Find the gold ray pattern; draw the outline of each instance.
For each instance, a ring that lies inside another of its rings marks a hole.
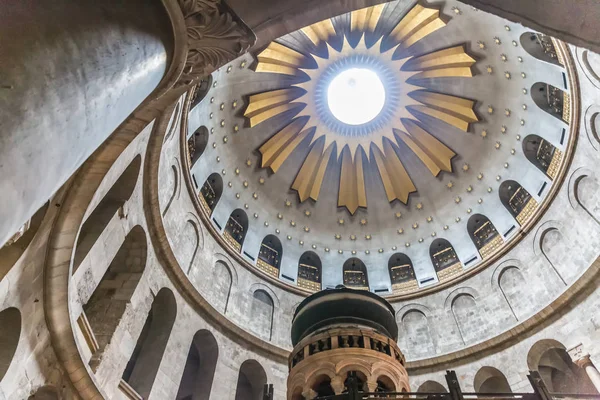
[[[328,56],[322,57],[306,49],[306,55],[275,42],[259,53],[255,71],[303,77],[303,81],[281,89],[251,95],[244,115],[252,127],[282,114],[289,115],[287,125],[270,137],[259,149],[262,156],[262,166],[276,172],[303,140],[310,140],[310,149],[291,187],[297,191],[301,202],[318,199],[328,165],[341,168],[337,206],[344,207],[353,215],[359,207],[367,207],[367,201],[363,163],[375,162],[389,202],[397,200],[405,204],[417,189],[403,163],[401,144],[411,151],[435,177],[442,171],[452,173],[452,158],[457,154],[426,129],[425,119],[433,118],[466,132],[478,118],[474,111],[475,101],[433,91],[431,78],[467,78],[472,76],[471,66],[477,61],[467,53],[464,46],[454,46],[422,55],[402,57],[410,46],[446,25],[438,8],[416,4],[387,34],[381,36],[370,48],[365,41],[365,33],[373,34],[384,17],[385,3],[350,13],[350,33],[363,33],[353,48],[344,34],[338,34],[331,18],[301,29],[302,34],[317,47],[325,42]],[[315,101],[320,76],[329,68],[353,56],[376,60],[391,72],[393,81],[399,83],[398,90],[390,88],[393,100],[386,100],[387,114],[366,130],[353,134],[324,118],[319,107],[328,107]],[[334,49],[328,41],[340,35],[343,41],[340,50]],[[381,47],[384,40],[395,44],[386,51]],[[399,59],[393,57],[397,52]]]

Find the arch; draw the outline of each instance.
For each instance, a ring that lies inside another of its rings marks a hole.
[[[565,278],[567,274],[571,276],[570,271],[565,271],[565,262],[566,260],[565,255],[569,254],[569,248],[566,243],[566,240],[560,230],[556,227],[550,227],[543,231],[540,236],[540,248],[542,253],[561,281],[566,285],[567,285]]]
[[[170,170],[169,177],[170,178],[168,184],[170,189],[169,191],[171,194],[167,203],[163,211],[162,216],[165,217],[177,194],[179,185],[179,180],[178,165],[172,165]]]
[[[416,359],[434,355],[436,353],[436,349],[431,328],[426,314],[421,310],[415,308],[411,308],[404,312],[401,318],[402,337],[405,342],[403,347],[407,355],[410,355],[410,357]]]
[[[577,177],[573,190],[575,199],[576,201],[590,217],[598,223],[600,223],[600,185],[595,177],[587,174]]]
[[[123,206],[130,198],[134,190],[138,180],[141,164],[141,156],[138,154],[131,162],[112,186],[95,208],[84,221],[79,232],[75,249],[74,257],[73,272],[75,272],[83,260],[87,255],[95,243],[117,212],[123,212]]]
[[[566,92],[552,85],[546,83],[538,82],[531,86],[530,92],[532,99],[537,106],[544,111],[558,119],[566,123],[569,123],[569,109],[568,96]]]
[[[155,297],[131,357],[122,375],[122,379],[128,383],[134,390],[144,398],[148,398],[155,380],[176,318],[177,310],[177,305],[175,297],[170,289],[162,287]]]
[[[331,396],[335,395],[335,392],[331,385],[331,377],[326,374],[320,374],[313,378],[312,379],[313,381],[310,387],[316,394],[317,397],[327,396]]]
[[[238,208],[233,211],[230,216],[228,220],[225,228],[224,233],[225,240],[239,252],[241,252],[243,244],[248,228],[248,217],[245,211]]]
[[[462,271],[462,265],[457,255],[455,250],[449,241],[442,238],[437,238],[431,244],[429,250],[430,258],[435,270],[437,277],[440,282],[448,280],[457,275]]]
[[[483,259],[484,259],[490,255],[503,244],[503,240],[494,225],[489,219],[489,218],[481,214],[473,214],[469,219],[467,223],[467,229],[469,236]]]
[[[549,177],[549,178],[554,179],[557,175],[562,158],[562,152],[549,142],[539,136],[534,134],[530,134],[524,138],[522,145],[523,151],[527,159],[535,166]]]
[[[396,392],[397,390],[396,386],[394,382],[389,376],[385,375],[381,375],[376,379],[376,383],[377,385],[375,391],[377,393],[379,393]]]
[[[512,393],[512,390],[505,375],[500,371],[494,367],[484,366],[477,371],[474,378],[474,388],[476,393]]]
[[[190,219],[186,223],[181,233],[179,245],[176,251],[181,254],[183,261],[181,266],[186,269],[186,274],[190,274],[200,246],[200,233],[199,228],[196,222]]]
[[[524,32],[520,37],[520,41],[521,45],[526,52],[539,60],[547,62],[555,65],[562,66],[559,61],[554,43],[551,37],[541,33],[529,32]]]
[[[28,397],[28,400],[59,400],[59,395],[57,389],[52,386],[43,386],[37,389],[35,393]]]
[[[322,264],[318,255],[312,251],[306,251],[300,256],[298,264],[298,270],[297,285],[304,288],[315,291],[321,290],[322,274]]]
[[[267,382],[267,377],[264,369],[258,361],[254,360],[245,360],[240,367],[236,388],[235,400],[261,400],[263,392],[263,387]]]
[[[520,225],[523,225],[531,215],[537,206],[537,202],[530,194],[530,193],[517,182],[513,180],[507,180],[502,182],[499,188],[499,197],[501,202],[512,216],[513,216]]]
[[[530,290],[524,290],[528,284],[519,267],[509,262],[505,265],[498,266],[499,271],[496,278],[497,284],[511,311],[516,320],[522,320],[533,311],[536,303],[535,293]]]
[[[233,277],[229,267],[223,260],[218,260],[215,264],[212,273],[212,278],[210,282],[212,290],[212,295],[210,298],[215,307],[224,314],[226,313],[231,291],[233,281]]]
[[[201,103],[206,96],[212,86],[213,78],[211,74],[207,76],[202,78],[201,79],[194,88],[191,97],[191,104],[189,110],[193,110],[197,105]]]
[[[188,138],[187,143],[187,148],[189,159],[188,158],[190,170],[200,158],[204,152],[207,146],[209,137],[209,132],[206,126],[201,126]]]
[[[471,294],[465,293],[459,293],[452,299],[451,306],[451,310],[460,335],[464,344],[468,344],[482,337],[482,321],[478,314],[476,314],[477,306],[475,299]]]
[[[553,339],[542,339],[533,345],[527,355],[527,363],[530,370],[535,370],[539,372],[542,379],[548,388],[550,392],[559,393],[570,393],[579,394],[584,393],[597,394],[598,392],[583,369],[573,363],[563,344]]]
[[[442,384],[432,380],[428,380],[423,383],[418,387],[417,392],[432,393],[448,393],[447,390]]]
[[[11,307],[0,311],[0,383],[5,376],[10,366],[17,349],[20,337],[22,326],[22,320],[20,311],[16,307]]]
[[[213,334],[207,330],[199,330],[194,336],[191,343],[183,373],[175,400],[209,400],[213,383],[218,357],[218,344]]]
[[[250,316],[250,327],[258,336],[271,341],[272,335],[274,308],[274,303],[272,297],[265,290],[259,289],[253,292]]]
[[[347,260],[343,265],[343,283],[344,285],[354,289],[365,290],[369,290],[369,286],[368,275],[366,267],[364,263],[359,259],[354,257]]]
[[[200,192],[201,196],[199,197],[203,206],[209,215],[212,214],[220,199],[223,192],[223,180],[220,174],[216,173],[212,173],[206,180],[203,185]]]
[[[181,100],[176,103],[174,110],[170,118],[167,126],[166,133],[164,138],[163,143],[170,141],[176,131],[179,124],[181,115],[182,102]]]
[[[404,292],[412,291],[418,289],[418,283],[417,283],[412,261],[406,254],[400,253],[395,253],[388,259],[388,270],[393,291]]]
[[[0,249],[0,281],[7,275],[10,270],[17,262],[33,240],[48,210],[49,202],[46,202],[5,244]]]
[[[258,268],[268,274],[278,278],[280,269],[283,252],[282,245],[279,239],[274,234],[266,235],[261,244],[256,264]]]
[[[146,235],[142,227],[137,225],[128,233],[105,273],[92,294],[83,307],[83,311],[98,345],[93,354],[90,363],[92,370],[96,370],[102,358],[104,351],[110,342],[140,281],[146,266],[147,252],[147,242]]]

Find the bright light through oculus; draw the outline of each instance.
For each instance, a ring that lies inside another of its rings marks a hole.
[[[385,102],[385,89],[379,77],[374,71],[363,68],[353,68],[342,71],[332,79],[327,91],[327,100],[329,108],[335,118],[344,123],[350,125],[360,125],[372,121],[381,111]]]

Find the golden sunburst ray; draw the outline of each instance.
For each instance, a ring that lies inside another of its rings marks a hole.
[[[327,166],[336,164],[341,168],[338,199],[338,206],[345,206],[352,215],[360,207],[367,207],[363,162],[375,161],[389,202],[397,200],[405,204],[416,188],[398,154],[398,143],[403,142],[436,177],[441,171],[452,172],[451,160],[457,154],[416,121],[425,122],[424,117],[432,117],[466,132],[478,118],[474,111],[475,102],[464,98],[432,91],[428,82],[433,78],[463,78],[472,76],[471,66],[477,61],[468,54],[462,45],[446,48],[422,55],[394,59],[393,55],[399,49],[403,51],[425,37],[446,25],[438,9],[417,4],[398,22],[386,37],[382,35],[372,46],[367,46],[364,34],[375,32],[382,19],[385,4],[350,12],[350,32],[361,36],[355,46],[351,46],[345,34],[339,51],[328,42],[337,36],[333,20],[328,19],[301,29],[302,34],[316,47],[325,44],[327,56],[322,57],[307,50],[307,55],[276,42],[269,44],[257,57],[256,72],[273,73],[305,78],[299,83],[290,83],[288,87],[251,95],[244,115],[252,127],[284,113],[289,116],[288,123],[265,142],[259,149],[262,156],[262,167],[276,171],[304,139],[310,140],[308,153],[291,187],[297,191],[301,202],[311,199],[317,201]],[[363,126],[347,126],[324,112],[322,76],[344,64],[348,59],[376,63],[387,77],[386,104],[381,116]],[[385,50],[381,47],[384,39],[396,44]],[[338,162],[329,163],[332,154]]]

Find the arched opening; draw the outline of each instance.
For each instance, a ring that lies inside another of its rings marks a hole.
[[[259,289],[253,293],[250,316],[250,325],[253,331],[259,336],[267,340],[271,340],[272,334],[274,307],[273,301],[270,295],[266,291]]]
[[[533,312],[536,304],[535,292],[526,289],[528,283],[519,268],[515,266],[506,266],[500,273],[498,277],[498,284],[503,295],[516,320],[521,320],[532,312]]]
[[[567,278],[571,277],[575,271],[573,271],[567,267],[565,254],[569,254],[569,247],[565,238],[559,229],[553,227],[546,230],[542,233],[540,240],[540,246],[542,253],[561,281],[566,285]]]
[[[192,93],[190,108],[189,107],[190,111],[194,109],[197,105],[201,103],[206,96],[212,85],[213,79],[211,74],[207,76],[202,78],[196,85]]]
[[[527,357],[527,361],[529,369],[538,371],[542,379],[550,392],[559,393],[563,393],[582,394],[586,393],[593,394],[598,394],[598,392],[583,369],[575,364],[571,359],[564,346],[560,342],[550,339],[544,339],[535,343],[530,350]]]
[[[537,202],[530,194],[527,190],[514,180],[506,180],[500,185],[499,192],[500,201],[521,226],[523,225],[533,213],[537,206]]]
[[[418,387],[417,392],[432,393],[448,393],[446,388],[441,384],[435,381],[429,380],[427,381],[426,381]]]
[[[318,397],[331,396],[336,395],[331,385],[331,378],[327,375],[319,375],[311,386],[311,389],[314,390]]]
[[[173,164],[168,175],[168,182],[167,184],[169,188],[168,193],[170,193],[169,198],[161,216],[165,217],[167,213],[177,194],[179,182],[179,175],[177,167]]]
[[[175,298],[171,290],[163,287],[157,294],[153,302],[149,313],[130,359],[126,367],[122,376],[122,380],[126,382],[140,395],[144,398],[148,398],[157,375],[176,316],[177,312],[177,306]]]
[[[404,352],[412,358],[417,359],[435,354],[435,346],[429,322],[426,316],[422,311],[416,309],[412,309],[403,314],[401,320],[400,329],[400,337],[402,341]]]
[[[232,285],[232,275],[228,266],[222,261],[217,261],[213,270],[212,277],[209,283],[210,287],[212,290],[212,296],[210,296],[211,302],[217,309],[223,313],[226,313]]]
[[[241,252],[243,244],[248,227],[248,219],[247,215],[244,210],[240,209],[235,209],[231,214],[227,222],[224,232],[224,237],[227,243],[231,245],[236,251]]]
[[[414,291],[414,290],[418,289],[418,285],[415,274],[412,262],[408,256],[402,253],[394,253],[388,261],[388,270],[392,286],[392,290],[401,293]]]
[[[10,366],[17,349],[21,331],[22,323],[20,311],[17,308],[11,307],[0,311],[0,382],[4,378]]]
[[[320,259],[316,253],[311,251],[307,251],[302,254],[299,260],[298,269],[297,285],[304,288],[315,291],[319,291],[322,287],[321,283],[322,275],[322,264]]]
[[[490,255],[503,244],[503,240],[493,224],[487,217],[481,214],[474,214],[469,219],[467,225],[467,231],[472,241],[475,245],[483,260]]]
[[[600,185],[595,177],[586,175],[584,175],[577,178],[574,187],[574,194],[577,202],[591,218],[600,224]]]
[[[267,235],[263,240],[261,244],[256,265],[262,271],[278,279],[281,264],[282,254],[282,245],[279,239],[274,235]]]
[[[377,385],[375,391],[377,393],[383,393],[396,392],[396,386],[391,378],[387,376],[383,375],[378,377],[376,381]]]
[[[19,259],[32,241],[36,234],[48,209],[49,202],[46,202],[4,245],[0,249],[0,281],[4,278]]]
[[[147,244],[145,232],[141,226],[137,225],[129,232],[105,273],[89,299],[83,306],[83,313],[78,321],[80,326],[86,327],[86,318],[91,330],[82,329],[88,340],[88,344],[96,342],[96,346],[89,346],[93,354],[89,364],[95,372],[100,363],[104,351],[110,342],[119,324],[143,274],[146,265],[147,251]]]
[[[539,82],[532,85],[530,90],[531,96],[535,104],[540,108],[549,114],[566,123],[570,123],[570,110],[569,95],[564,91],[554,86],[544,83]]]
[[[179,244],[177,250],[178,257],[180,260],[181,266],[189,276],[191,272],[200,246],[200,235],[198,225],[192,220],[187,220],[179,238]]]
[[[447,239],[438,238],[431,243],[429,251],[431,261],[433,265],[439,281],[442,282],[448,280],[461,273],[462,269],[462,265],[453,247]]]
[[[512,393],[512,390],[504,374],[496,368],[486,366],[479,369],[474,378],[474,388],[476,393]]]
[[[473,296],[467,293],[462,293],[454,298],[451,305],[451,310],[457,326],[459,333],[464,344],[469,344],[481,338],[485,333],[485,325],[479,313],[477,313],[477,305]]]
[[[526,32],[520,36],[520,43],[524,50],[532,56],[542,61],[561,66],[554,43],[551,37],[540,33]]]
[[[187,142],[188,158],[189,165],[190,169],[194,166],[204,152],[208,143],[209,133],[208,129],[204,126],[201,126],[189,137]]]
[[[200,330],[194,336],[188,354],[183,374],[180,383],[177,395],[175,400],[209,400],[215,372],[218,356],[218,345],[212,333],[206,330]]]
[[[364,290],[369,290],[368,276],[365,264],[359,259],[354,257],[347,260],[343,265],[343,284],[348,287],[353,289]]]
[[[73,272],[78,268],[109,223],[115,216],[118,212],[122,213],[124,204],[128,201],[132,194],[137,182],[140,170],[141,162],[141,156],[137,155],[113,185],[93,211],[87,218],[83,224],[78,235],[77,244],[75,248]]]
[[[366,386],[367,378],[362,372],[356,371],[349,371],[346,378],[344,382],[344,388],[343,393],[347,393],[353,387],[354,391],[363,392],[368,391],[368,388]]]
[[[263,388],[267,381],[267,377],[264,369],[256,360],[246,360],[240,367],[236,389],[235,400],[262,400]]]
[[[60,399],[58,393],[58,392],[55,387],[49,386],[42,386],[32,395],[28,397],[28,400],[58,400]]]
[[[219,201],[223,191],[223,181],[221,176],[217,173],[212,173],[206,180],[203,185],[199,197],[202,205],[209,216],[215,208]]]
[[[523,151],[527,159],[550,178],[554,179],[558,172],[562,158],[562,152],[553,145],[539,136],[534,134],[529,134],[523,141]]]

